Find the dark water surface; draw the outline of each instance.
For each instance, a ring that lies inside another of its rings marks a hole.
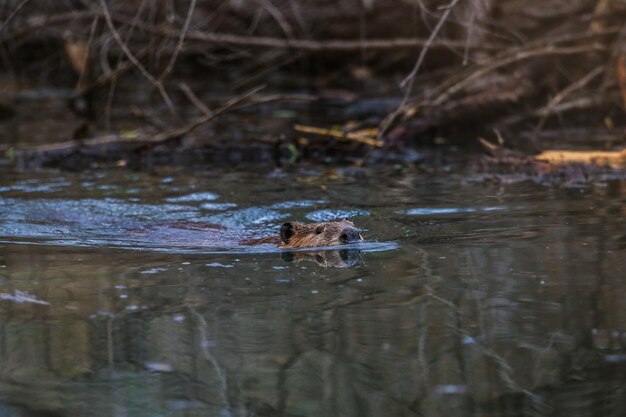
[[[21,174],[3,172],[0,176],[0,416],[590,416],[626,416],[626,182],[614,182],[574,188],[552,188],[528,183],[504,185],[473,182],[458,176],[328,170],[295,173],[218,171],[206,173],[153,175],[121,171]],[[270,235],[286,220],[322,221],[346,217],[362,227],[369,242],[335,251],[282,252],[270,246],[251,247],[238,245],[241,238]]]

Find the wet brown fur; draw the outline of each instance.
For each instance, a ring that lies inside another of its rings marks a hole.
[[[281,228],[280,236],[274,236],[257,239],[251,239],[239,242],[244,245],[254,245],[268,243],[275,244],[279,247],[289,249],[330,246],[335,246],[347,243],[340,238],[347,228],[355,231],[358,235],[358,240],[363,240],[351,221],[346,219],[340,221],[330,222],[312,223],[306,224],[298,222],[293,222],[285,223]]]

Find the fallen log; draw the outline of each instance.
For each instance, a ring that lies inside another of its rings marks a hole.
[[[479,141],[489,155],[489,162],[501,165],[507,165],[512,168],[532,169],[537,173],[560,173],[567,172],[568,169],[576,166],[589,169],[608,169],[622,171],[626,168],[626,148],[618,151],[580,150],[545,150],[535,155],[529,155],[490,142],[480,137]]]
[[[592,165],[602,167],[608,167],[616,169],[621,169],[626,168],[626,149],[619,151],[603,151],[587,150],[583,151],[561,150],[548,150],[544,151],[539,154],[534,156],[535,160],[548,162],[554,165],[579,164]]]
[[[75,140],[30,147],[18,148],[15,153],[17,164],[20,169],[36,169],[53,164],[71,156],[79,156],[83,158],[90,158],[100,161],[110,161],[122,159],[131,152],[152,143],[149,137],[126,137],[122,135],[105,135],[107,136],[98,137],[85,140]]]
[[[36,169],[53,163],[73,155],[103,161],[112,161],[125,159],[130,155],[139,151],[151,149],[157,146],[173,144],[198,127],[213,120],[224,113],[249,106],[279,101],[311,101],[317,98],[313,96],[301,95],[271,95],[263,97],[254,97],[265,86],[259,86],[229,100],[215,111],[203,114],[184,126],[175,128],[156,134],[150,134],[142,132],[134,132],[130,134],[114,134],[88,139],[68,141],[31,147],[24,147],[16,150],[16,158],[19,167],[23,169]]]

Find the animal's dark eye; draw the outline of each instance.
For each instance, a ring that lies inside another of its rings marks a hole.
[[[280,235],[282,243],[287,243],[294,233],[294,224],[289,222],[282,224],[280,231]]]
[[[323,232],[324,228],[324,226],[322,225],[320,225],[316,227],[315,232],[317,234],[321,234]]]

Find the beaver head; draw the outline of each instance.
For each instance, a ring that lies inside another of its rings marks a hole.
[[[282,225],[280,231],[280,242],[278,246],[282,248],[300,248],[313,247],[334,246],[361,241],[363,238],[358,230],[351,221],[345,219],[340,221],[315,223],[305,224],[297,222],[287,222]]]

